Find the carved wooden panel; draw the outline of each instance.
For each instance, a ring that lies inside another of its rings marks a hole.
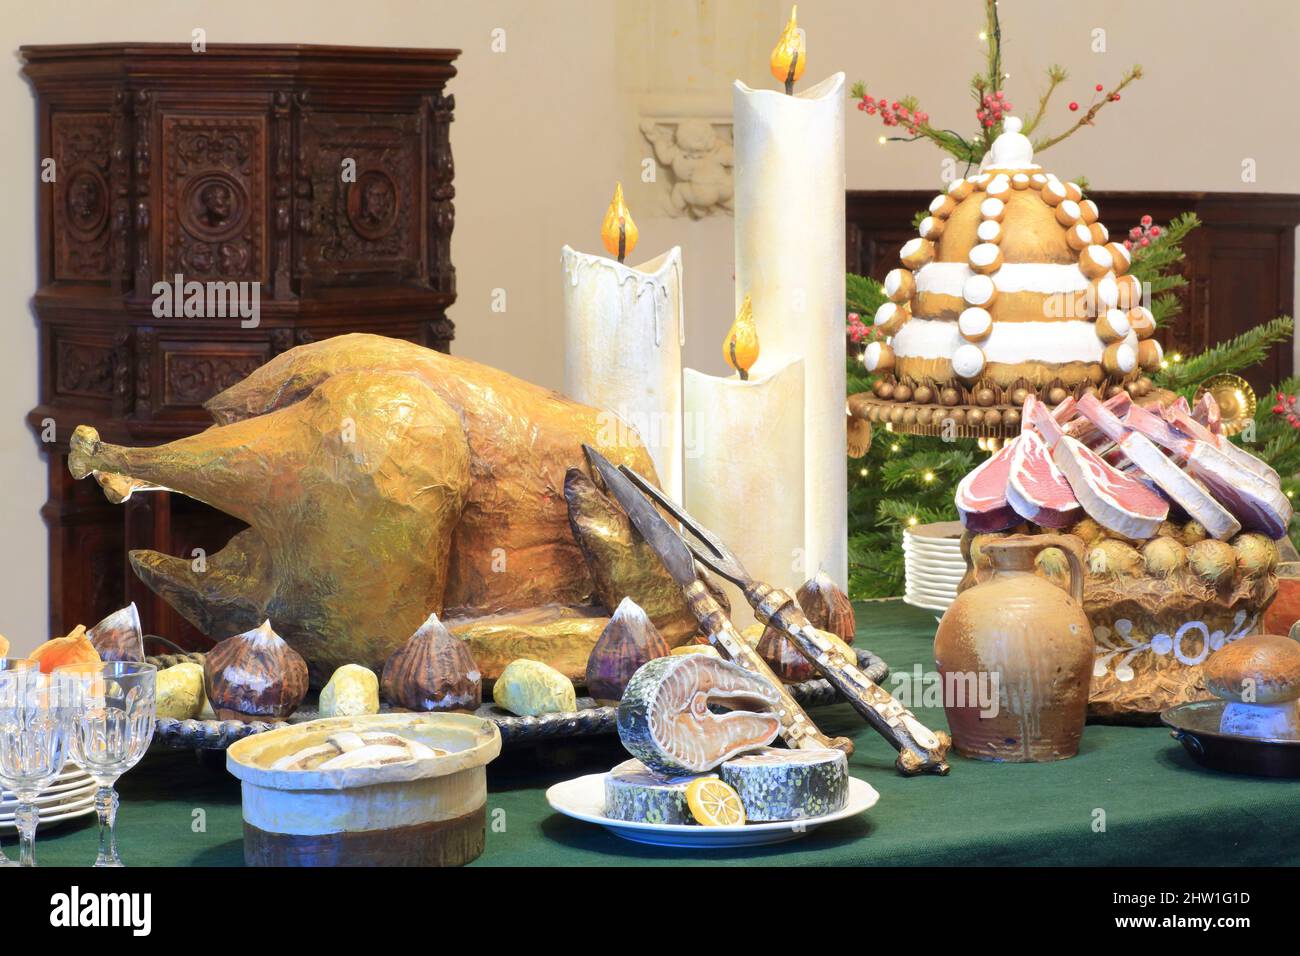
[[[55,279],[105,280],[110,270],[110,208],[112,200],[110,169],[112,160],[113,122],[107,113],[58,113],[52,116],[51,129],[55,177],[53,194]]]
[[[54,342],[54,354],[55,369],[54,384],[56,393],[63,396],[79,397],[95,399],[112,399],[114,392],[116,359],[113,347],[109,344],[81,339],[73,336],[57,335]]]
[[[421,217],[421,120],[417,115],[390,114],[322,113],[305,110],[301,115],[299,151],[310,199],[299,224],[302,233],[300,271],[313,277],[326,279],[372,272],[386,272],[409,277],[423,275],[420,235]]]
[[[271,357],[269,342],[204,343],[165,341],[158,346],[162,356],[162,405],[168,409],[199,406],[215,395],[240,381]]]
[[[266,207],[266,119],[259,116],[227,117],[166,114],[162,122],[162,148],[165,161],[163,243],[164,279],[179,273],[190,279],[222,278],[261,281],[266,277],[265,211]]]

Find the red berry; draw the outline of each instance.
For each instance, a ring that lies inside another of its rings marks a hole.
[[[1068,104],[1068,108],[1072,111],[1077,111],[1080,105],[1076,102],[1072,101]]]
[[[1159,237],[1162,233],[1162,229],[1158,226],[1152,226],[1149,231],[1150,235],[1153,237]]]
[[[1002,90],[998,90],[995,95],[998,100],[1004,99],[1004,93]]]
[[[1110,98],[1113,101],[1119,101],[1121,96],[1117,93],[1113,93]]]
[[[1097,92],[1101,92],[1103,90],[1103,86],[1102,84],[1098,84],[1094,87]]]
[[[1140,222],[1143,227],[1146,227],[1151,225],[1153,221],[1152,217],[1149,215],[1144,215],[1140,218]]]
[[[1132,242],[1126,239],[1124,242],[1125,249],[1132,249]]]
[[[1285,411],[1283,407],[1280,403],[1275,405],[1272,410],[1274,414],[1281,414]]]
[[[1139,240],[1139,246],[1146,247],[1150,245],[1150,239],[1144,237]]]

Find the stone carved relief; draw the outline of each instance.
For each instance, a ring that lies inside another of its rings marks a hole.
[[[699,218],[717,213],[729,214],[733,211],[734,191],[733,173],[734,157],[731,122],[686,118],[674,122],[645,119],[640,123],[641,132],[652,147],[660,169],[665,175],[665,209],[671,215]]]
[[[164,259],[168,276],[178,272],[191,278],[213,277],[260,280],[265,252],[260,211],[264,208],[265,169],[264,160],[265,122],[260,118],[168,116],[163,119],[164,154],[169,158],[164,188],[167,213],[164,228]]]
[[[110,272],[110,233],[107,228],[111,201],[109,181],[112,158],[113,122],[108,114],[59,113],[52,117],[52,141],[56,175],[53,198],[55,254],[54,270],[56,278],[107,279]]]
[[[300,218],[300,230],[306,232],[304,266],[311,274],[332,275],[382,270],[420,276],[419,202],[421,126],[417,115],[303,113],[298,151],[306,167],[308,208]],[[355,162],[355,181],[343,181],[344,160]]]

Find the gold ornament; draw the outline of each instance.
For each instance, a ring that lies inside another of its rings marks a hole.
[[[1257,411],[1257,397],[1251,385],[1243,378],[1235,374],[1225,373],[1208,378],[1198,386],[1193,398],[1194,405],[1207,391],[1219,405],[1223,435],[1234,435],[1242,431],[1248,422],[1254,419]]]

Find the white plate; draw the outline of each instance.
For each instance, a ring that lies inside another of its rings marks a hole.
[[[905,592],[925,597],[951,600],[956,598],[956,589],[928,586],[909,581],[905,586]]]
[[[925,583],[956,587],[964,576],[955,572],[939,571],[923,568],[906,567],[905,571],[909,580],[914,578]]]
[[[39,808],[51,807],[64,803],[73,802],[80,799],[88,794],[93,794],[96,788],[93,781],[74,790],[55,793],[43,792],[33,803]],[[16,799],[0,803],[0,819],[11,818],[16,810],[18,804]]]
[[[934,555],[939,556],[961,558],[961,551],[960,546],[950,547],[945,544],[938,544],[921,540],[905,538],[903,544],[905,550],[913,553]]]
[[[697,848],[736,847],[776,843],[796,839],[818,826],[860,814],[871,808],[879,799],[879,793],[864,781],[850,777],[848,798],[845,807],[833,813],[800,821],[754,823],[736,826],[707,827],[698,825],[662,824],[613,820],[605,816],[605,797],[604,784],[606,773],[588,775],[554,785],[547,790],[546,799],[554,810],[569,817],[602,826],[617,836],[631,841],[660,846]]]
[[[95,814],[94,793],[74,803],[61,805],[49,811],[39,811],[39,817],[38,828],[44,828],[51,825],[77,818]],[[9,833],[16,832],[16,827],[12,819],[0,820],[0,833]]]
[[[904,597],[904,603],[918,608],[943,612],[946,611],[952,600],[937,600],[933,598],[922,597],[909,592]]]
[[[88,786],[94,786],[94,780],[87,776],[81,779],[65,780],[57,781],[42,791],[42,796],[49,796],[84,788]],[[13,792],[5,790],[0,792],[0,807],[17,801]]]

